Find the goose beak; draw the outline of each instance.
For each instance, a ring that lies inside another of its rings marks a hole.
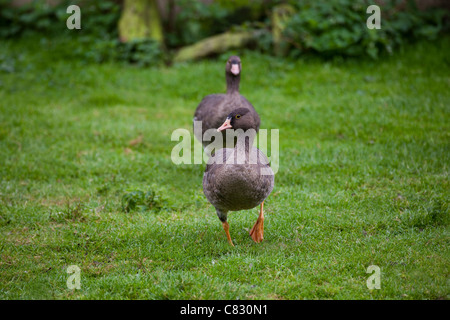
[[[232,64],[231,69],[230,71],[232,71],[230,72],[236,76],[239,75],[240,71],[239,66],[238,64]]]
[[[227,129],[232,128],[231,122],[231,118],[227,118],[225,122],[217,129],[217,132],[220,132]]]

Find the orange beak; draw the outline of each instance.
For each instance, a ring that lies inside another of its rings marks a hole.
[[[227,118],[225,122],[216,130],[219,132],[220,132],[224,130],[232,128],[231,122],[231,118]]]
[[[236,76],[237,75],[240,73],[239,66],[238,64],[232,64],[231,68],[231,72]]]

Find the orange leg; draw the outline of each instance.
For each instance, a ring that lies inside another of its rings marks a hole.
[[[233,241],[232,243],[231,237],[229,231],[229,226],[228,221],[227,223],[226,221],[222,223],[229,243],[233,246],[234,246]]]
[[[250,235],[253,240],[258,243],[262,241],[263,240],[264,226],[264,218],[263,209],[264,201],[263,201],[260,206],[260,213],[258,218],[256,222],[250,232]]]

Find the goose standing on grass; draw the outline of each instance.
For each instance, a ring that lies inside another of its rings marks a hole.
[[[203,187],[204,193],[209,202],[215,207],[218,217],[222,223],[229,243],[234,246],[230,236],[227,212],[250,209],[260,205],[260,214],[249,234],[256,243],[263,241],[264,220],[263,207],[264,201],[272,192],[274,185],[274,174],[268,163],[268,159],[260,150],[253,146],[253,141],[256,134],[257,125],[251,111],[246,108],[238,108],[229,114],[224,122],[217,130],[222,132],[228,129],[234,129],[237,134],[237,142],[234,148],[225,148],[217,150],[209,159],[203,177]]]
[[[196,137],[203,145],[204,148],[211,142],[207,141],[203,141],[203,135],[207,129],[217,129],[229,113],[238,108],[245,108],[249,110],[251,117],[253,117],[255,125],[255,130],[258,132],[260,124],[260,119],[258,114],[250,102],[243,96],[239,92],[240,79],[242,68],[241,59],[237,56],[231,56],[227,61],[225,70],[227,89],[226,94],[212,94],[205,97],[203,99],[198,106],[194,115],[194,121],[202,121],[202,131],[200,137],[200,132],[194,132]],[[223,141],[225,141],[225,135],[223,132]]]

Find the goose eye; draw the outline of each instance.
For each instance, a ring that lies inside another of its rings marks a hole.
[[[234,117],[237,119],[241,118],[241,115],[239,114]]]

